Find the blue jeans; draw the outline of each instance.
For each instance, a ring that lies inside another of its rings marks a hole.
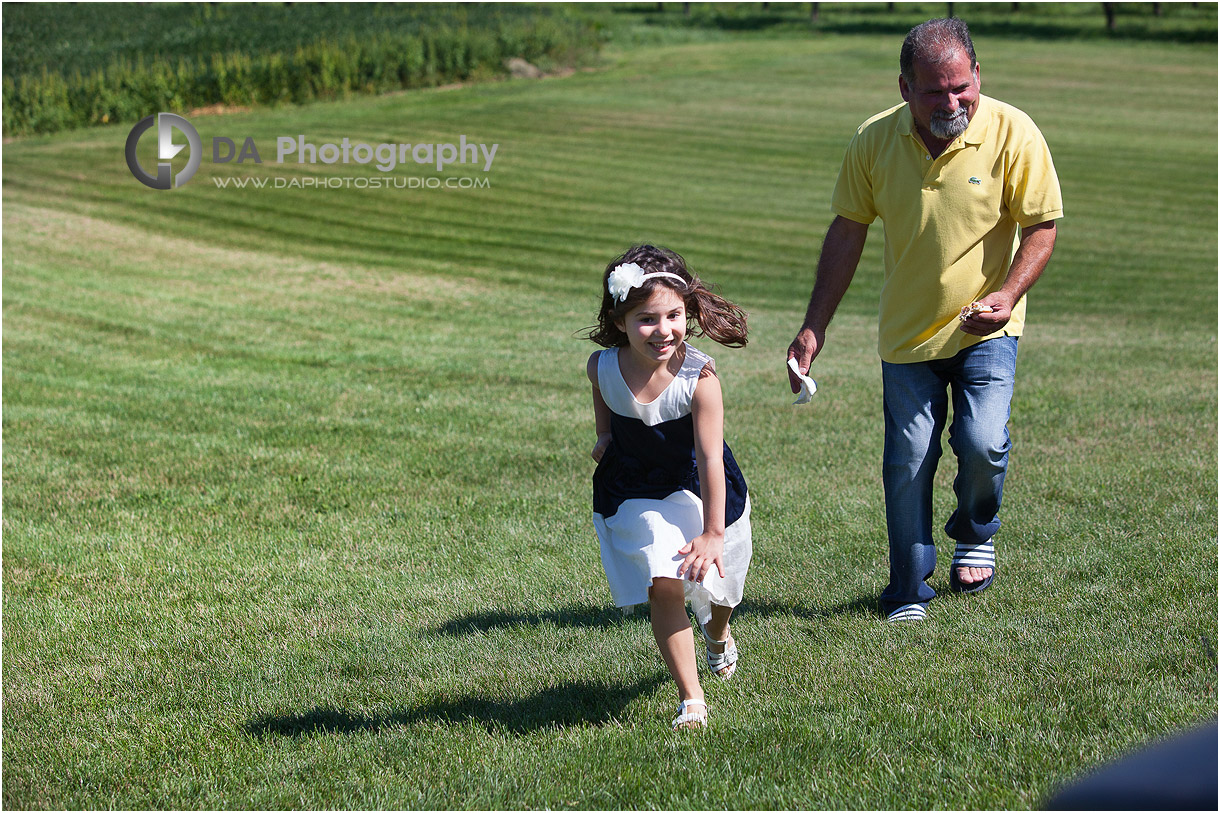
[[[936,550],[932,535],[932,482],[941,453],[941,438],[952,396],[953,414],[949,442],[959,464],[954,486],[958,505],[944,528],[950,539],[970,544],[985,542],[1001,527],[998,515],[1011,444],[1007,428],[1015,374],[1018,338],[1005,336],[986,340],[963,350],[950,359],[903,364],[882,362],[885,429],[883,476],[890,557],[890,582],[881,595],[881,610],[887,614],[901,606],[914,603],[925,604],[937,595],[926,583],[936,566]]]

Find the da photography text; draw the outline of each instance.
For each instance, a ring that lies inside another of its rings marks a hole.
[[[289,162],[316,164],[372,164],[381,172],[391,172],[399,165],[411,161],[416,164],[435,165],[438,172],[453,163],[481,165],[483,172],[490,171],[499,145],[468,142],[464,133],[457,143],[382,143],[375,145],[364,143],[352,143],[346,136],[338,143],[315,144],[302,135],[294,137],[277,137],[276,142],[276,164],[283,164]],[[264,163],[252,137],[246,138],[239,153],[233,139],[215,136],[212,140],[212,159],[214,163],[245,162]]]
[[[336,142],[316,142],[301,134],[275,138],[275,164],[371,165],[383,173],[390,173],[405,165],[429,166],[441,173],[454,164],[485,173],[491,170],[499,145],[470,141],[463,133],[456,142],[432,143],[386,143],[372,144],[351,141],[347,136]],[[194,175],[203,159],[203,142],[196,128],[184,117],[167,112],[146,117],[136,124],[128,135],[125,148],[127,163],[134,177],[150,188],[162,190],[181,187]],[[253,136],[240,137],[216,136],[211,139],[211,159],[214,164],[264,164],[263,154]],[[158,148],[157,175],[147,172],[137,160],[136,151],[141,137],[155,126]],[[171,160],[189,145],[189,159],[184,168],[175,175]],[[176,143],[179,132],[187,143]]]

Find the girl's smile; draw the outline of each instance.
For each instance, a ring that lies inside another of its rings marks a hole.
[[[687,316],[684,300],[677,292],[665,285],[658,285],[649,298],[625,314],[618,326],[627,336],[630,349],[643,361],[652,366],[669,360],[682,345],[687,328]]]

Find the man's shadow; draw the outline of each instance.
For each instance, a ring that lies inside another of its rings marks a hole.
[[[648,605],[639,605],[630,616],[613,607],[572,604],[567,606],[541,612],[524,612],[507,609],[489,609],[461,616],[433,629],[431,633],[455,637],[498,629],[550,624],[559,627],[608,627],[628,623],[634,618],[648,619]],[[747,599],[735,610],[734,619],[781,617],[817,620],[840,615],[869,615],[878,613],[878,600],[874,594],[866,594],[833,606],[821,607],[809,607],[802,604],[771,600],[754,601]]]
[[[247,724],[246,732],[260,739],[275,736],[298,737],[322,734],[347,734],[379,731],[426,722],[441,722],[459,724],[474,722],[490,730],[520,735],[544,728],[584,725],[601,726],[614,723],[635,698],[658,687],[669,678],[659,670],[651,676],[627,685],[611,685],[585,681],[568,682],[519,699],[502,701],[471,695],[448,699],[438,699],[417,707],[382,714],[366,715],[335,708],[319,707],[301,714],[263,716]]]

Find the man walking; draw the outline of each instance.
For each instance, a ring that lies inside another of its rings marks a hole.
[[[922,620],[935,593],[926,583],[937,563],[932,530],[932,487],[950,400],[954,409],[949,441],[959,463],[954,488],[958,503],[944,530],[956,543],[950,571],[951,590],[978,593],[991,585],[996,573],[994,542],[1010,444],[1007,428],[1018,344],[1025,323],[1025,295],[1043,273],[1053,250],[1063,201],[1048,147],[1033,121],[1018,109],[980,94],[981,73],[967,25],[953,18],[929,21],[911,30],[901,48],[899,87],[904,103],[866,120],[849,144],[831,202],[835,217],[825,238],[806,319],[788,351],[803,374],[824,346],[826,330],[856,271],[871,222],[880,217],[885,225],[885,277],[880,301],[879,339],[884,395],[883,477],[890,556],[890,582],[881,595],[881,609],[889,620]],[[790,373],[793,393],[800,382]]]

